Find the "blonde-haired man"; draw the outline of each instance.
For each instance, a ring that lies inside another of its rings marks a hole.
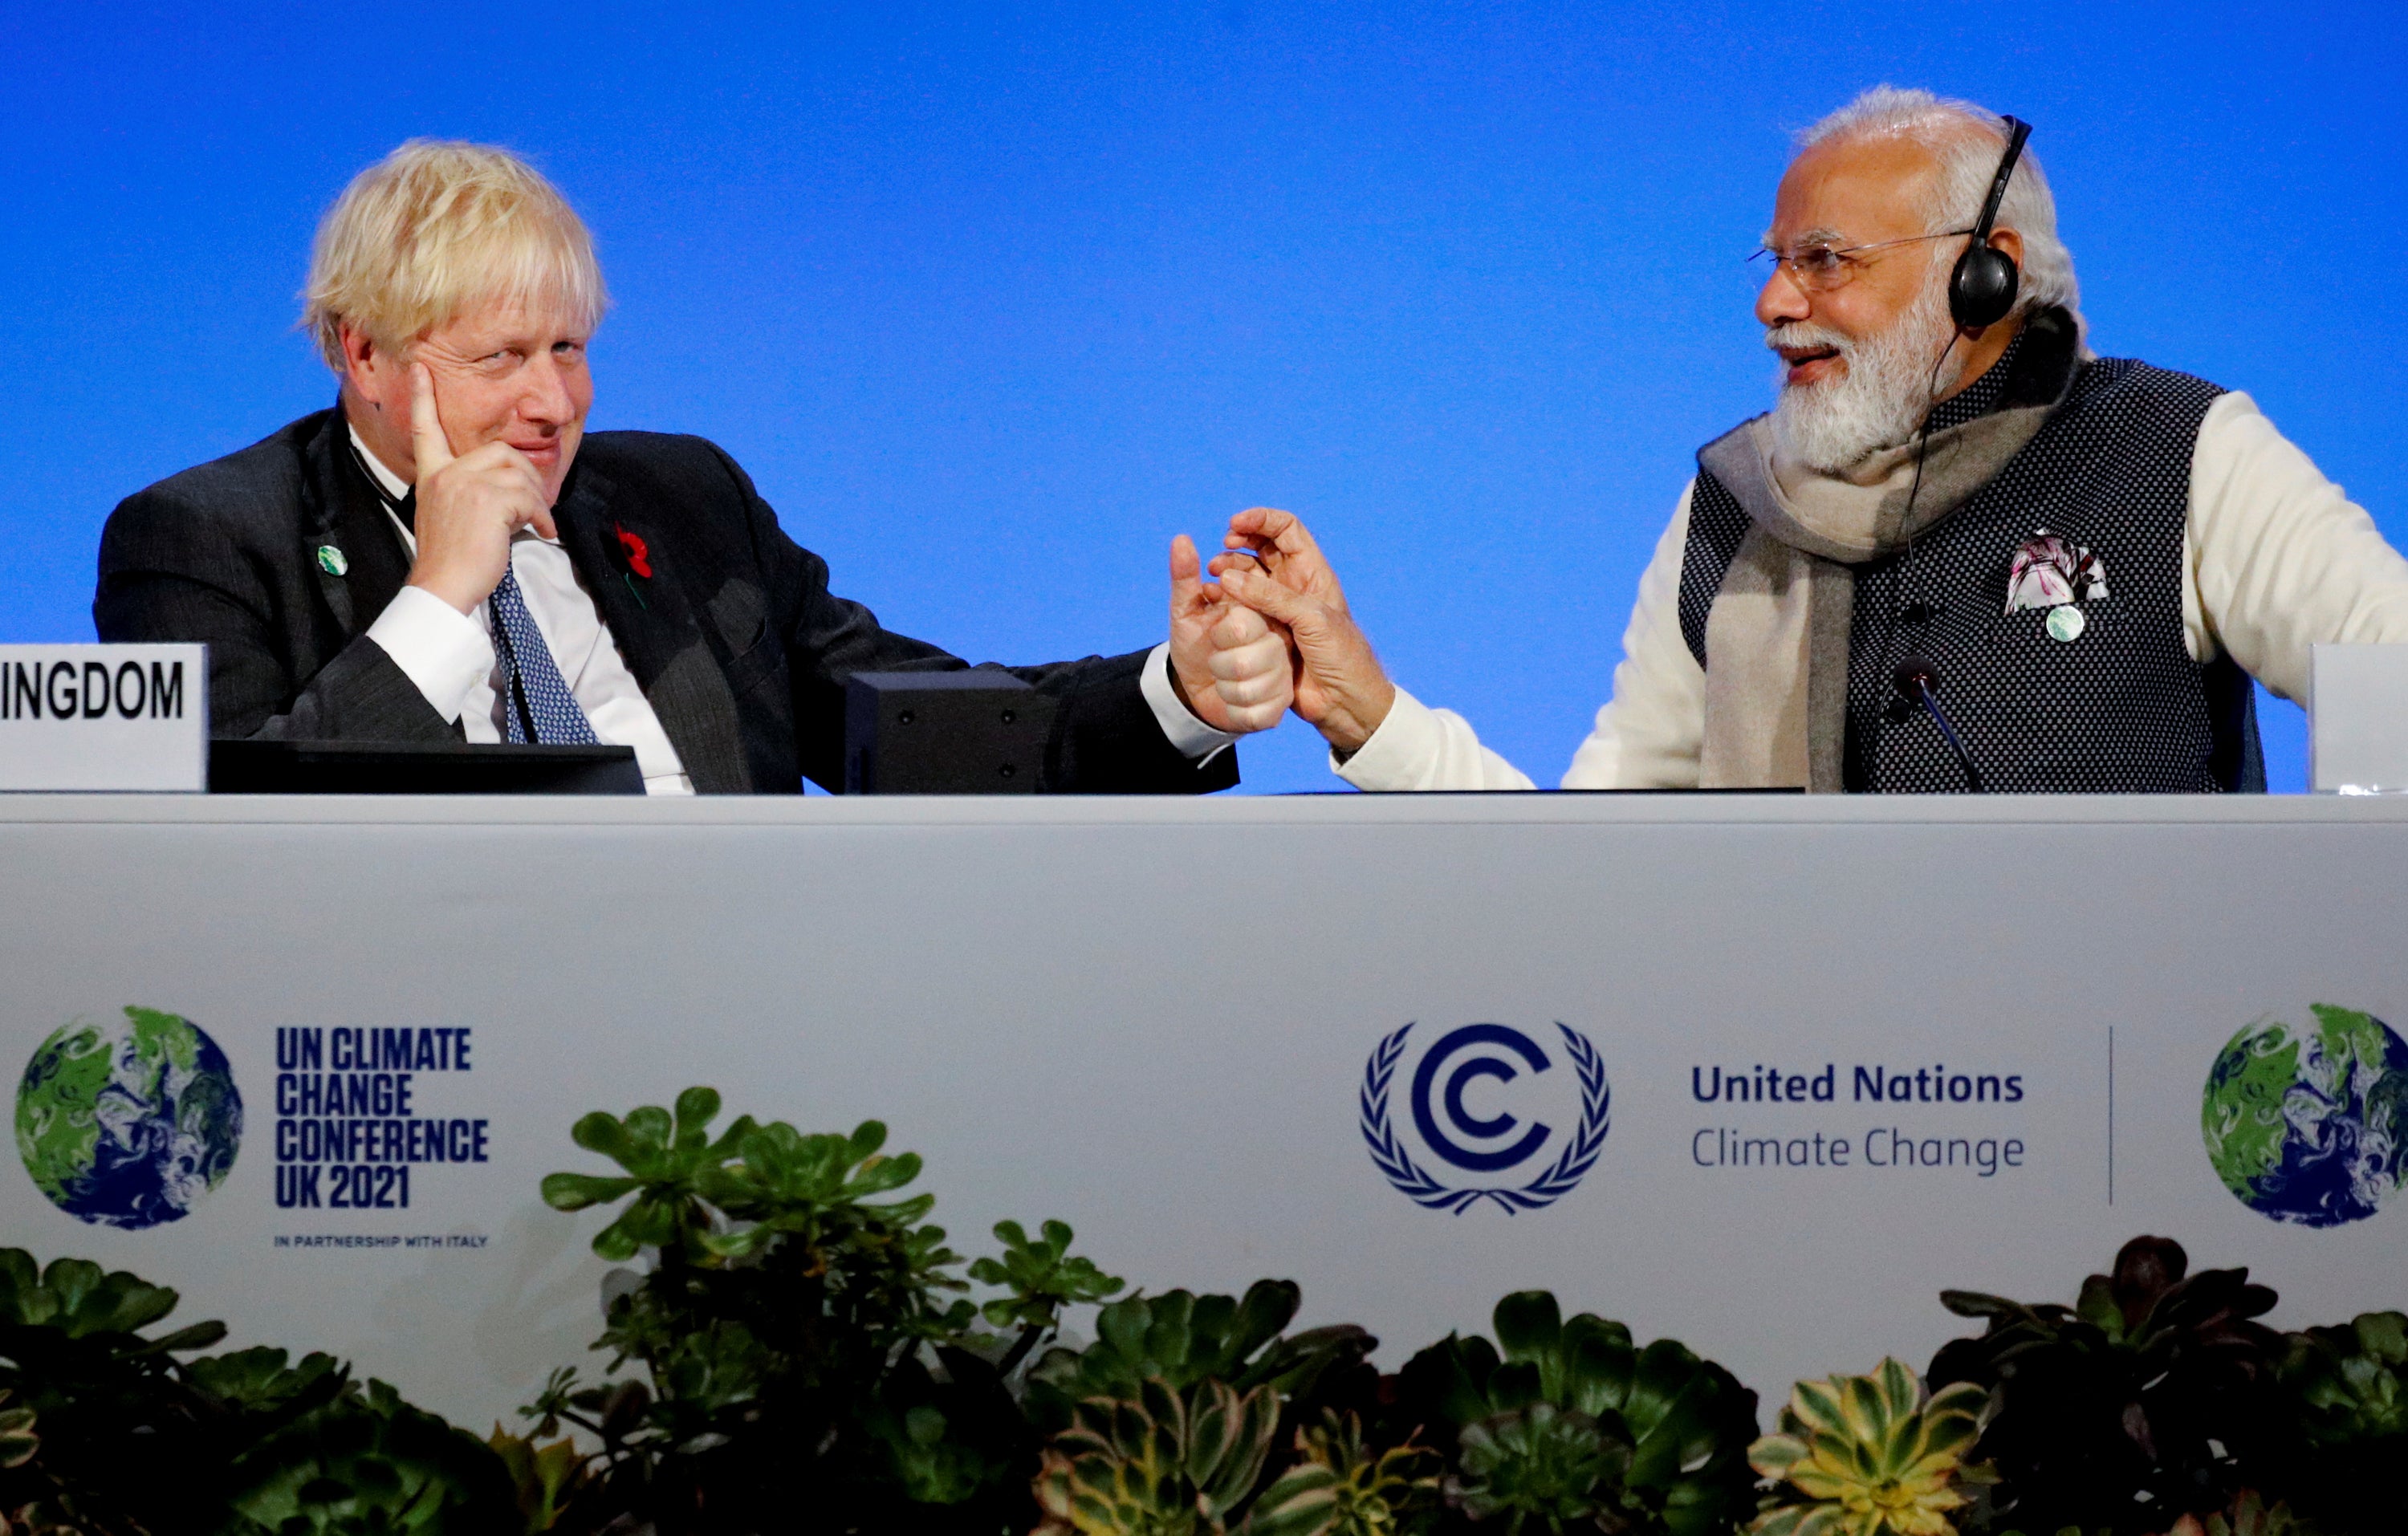
[[[338,402],[240,452],[170,478],[122,502],[104,531],[93,615],[104,640],[198,640],[209,644],[211,727],[219,736],[361,740],[607,742],[631,746],[652,793],[796,792],[803,778],[841,788],[843,683],[855,671],[962,668],[940,649],[884,631],[868,610],[829,593],[825,563],[790,540],[741,469],[716,446],[695,437],[582,430],[594,392],[585,351],[608,301],[587,229],[562,195],[523,161],[493,147],[413,140],[352,181],[321,224],[303,316],[340,381]],[[1274,724],[1289,699],[1285,642],[1202,583],[1196,550],[1182,536],[1172,543],[1169,639],[1152,651],[1015,670],[1059,701],[1040,789],[1194,793],[1235,782],[1234,736]]]

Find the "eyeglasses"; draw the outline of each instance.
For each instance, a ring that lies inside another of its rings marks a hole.
[[[1971,228],[1940,232],[1845,248],[1833,248],[1822,243],[1783,251],[1762,247],[1749,257],[1750,263],[1769,263],[1772,268],[1786,272],[1800,288],[1825,293],[1844,285],[1863,264],[1862,254],[1907,244],[1971,235]]]

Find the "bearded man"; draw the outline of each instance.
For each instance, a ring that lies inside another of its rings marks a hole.
[[[414,140],[357,177],[323,220],[311,264],[304,319],[339,380],[337,402],[239,452],[141,490],[117,507],[103,534],[93,618],[104,641],[205,641],[216,735],[361,741],[602,743],[631,746],[649,793],[798,793],[804,778],[841,790],[846,680],[856,671],[956,669],[968,665],[935,646],[885,631],[869,610],[831,594],[825,563],[793,541],[732,458],[698,437],[582,430],[595,392],[586,352],[606,299],[588,231],[561,194],[523,160],[493,147]],[[1172,541],[1168,640],[1151,650],[1013,670],[1058,702],[1037,787],[1054,791],[1201,793],[1237,782],[1232,738],[1279,720],[1291,684],[1284,642],[1201,582],[1197,553],[1183,535]]]
[[[1973,105],[1883,86],[1808,130],[1779,187],[1756,313],[1783,366],[1777,407],[1709,444],[1641,581],[1612,693],[1562,782],[1567,788],[1803,787],[1817,791],[2194,792],[2264,788],[2250,677],[2289,700],[2304,697],[2312,642],[2408,641],[2408,564],[2245,396],[2179,373],[2091,354],[2047,182],[2032,156],[2009,157],[2005,121]],[[1530,788],[1453,712],[1428,708],[1388,682],[1310,533],[1289,513],[1257,508],[1232,519],[1223,588],[1289,629],[1297,657],[1296,709],[1328,738],[1337,772],[1367,790]],[[1987,242],[2020,273],[2012,309],[1992,324],[1959,324],[1948,285],[2000,169],[2014,165]]]

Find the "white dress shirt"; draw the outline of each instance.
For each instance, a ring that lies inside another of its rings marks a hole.
[[[2187,653],[2201,663],[2227,653],[2274,695],[2297,702],[2305,696],[2312,642],[2408,642],[2408,562],[2386,543],[2370,517],[2275,430],[2246,394],[2229,393],[2209,407],[2196,440],[2184,538],[2182,599]],[[1703,730],[1705,675],[1680,630],[1678,595],[1694,481],[1684,491],[1642,577],[1609,699],[1562,780],[1563,788],[1696,788]],[[1533,781],[1479,741],[1469,724],[1453,711],[1428,707],[1398,688],[1394,708],[1363,747],[1333,770],[1349,782],[1368,790],[1530,789]]]
[[[562,676],[602,743],[633,747],[649,795],[692,795],[691,779],[560,542],[522,528],[510,544],[511,567],[533,618]],[[504,740],[502,679],[486,603],[466,616],[424,588],[406,585],[366,630],[445,721],[458,721],[470,743]],[[1206,760],[1236,739],[1205,724],[1180,702],[1168,676],[1168,643],[1151,653],[1140,676],[1140,690],[1171,744],[1191,760]],[[412,488],[374,454],[352,426],[351,439],[363,462],[396,501]],[[410,529],[395,516],[393,522],[413,560],[416,543]]]

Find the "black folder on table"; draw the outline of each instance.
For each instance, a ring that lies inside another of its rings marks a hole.
[[[279,739],[220,739],[209,743],[208,785],[210,793],[302,795],[642,795],[645,784],[631,747],[623,745],[556,745],[364,742]]]

